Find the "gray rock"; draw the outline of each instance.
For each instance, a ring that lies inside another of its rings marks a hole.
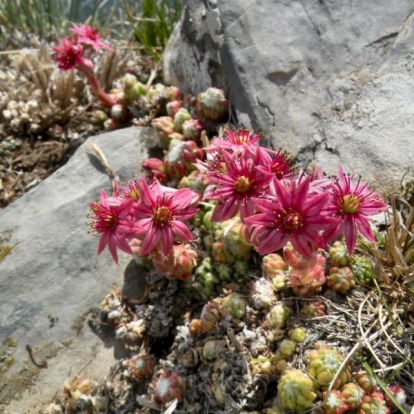
[[[389,187],[392,180],[398,181],[409,171],[407,178],[413,178],[414,144],[412,133],[414,127],[412,91],[414,39],[414,3],[410,0],[344,2],[339,0],[254,1],[250,0],[205,1],[189,0],[179,28],[180,36],[172,37],[165,56],[166,80],[180,87],[186,92],[195,94],[210,86],[224,87],[229,96],[239,123],[266,131],[267,140],[262,140],[264,145],[276,148],[282,147],[292,153],[303,167],[316,160],[329,173],[336,173],[340,164],[348,171],[362,174],[367,181],[379,181]],[[189,36],[197,30],[199,36]]]
[[[10,387],[14,387],[13,400],[4,412],[27,413],[48,403],[67,378],[80,373],[91,373],[99,378],[115,360],[110,338],[102,339],[95,335],[85,323],[85,316],[91,307],[96,307],[110,290],[111,284],[121,288],[124,281],[124,271],[131,259],[128,255],[121,253],[118,267],[107,250],[97,257],[98,238],[87,233],[86,216],[89,207],[87,202],[97,200],[102,188],[110,191],[110,182],[105,171],[91,150],[89,144],[91,140],[102,150],[115,174],[124,182],[137,177],[140,171],[141,160],[148,158],[148,148],[156,143],[156,134],[152,128],[130,128],[90,138],[80,147],[68,163],[32,190],[0,212],[0,237],[14,248],[0,263],[0,344],[8,338],[17,342],[17,347],[10,348],[15,362],[0,379],[0,405],[9,399]],[[48,368],[35,371],[30,392],[15,381],[33,368],[26,349],[27,344],[48,360]]]

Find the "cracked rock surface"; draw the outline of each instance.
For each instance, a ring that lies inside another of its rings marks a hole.
[[[98,378],[103,376],[115,360],[112,337],[99,337],[88,328],[87,322],[112,284],[122,286],[125,276],[124,271],[131,258],[122,257],[118,267],[107,252],[98,257],[96,253],[97,239],[90,234],[85,223],[88,210],[88,202],[99,199],[101,188],[112,191],[108,175],[90,147],[91,140],[104,153],[114,174],[123,182],[139,175],[142,160],[149,157],[148,150],[156,141],[156,132],[151,128],[138,128],[134,127],[96,136],[87,140],[63,167],[26,194],[0,212],[0,241],[12,247],[9,253],[0,260],[0,413],[38,413],[45,403],[50,401],[68,377],[81,373]]]
[[[180,23],[166,50],[164,62],[166,81],[182,87],[185,92],[197,93],[209,86],[217,86],[225,89],[230,99],[237,122],[253,128],[263,129],[267,133],[262,145],[285,149],[291,152],[303,168],[316,160],[328,174],[335,174],[339,164],[348,172],[354,172],[378,187],[390,188],[392,181],[399,183],[402,177],[413,179],[414,141],[412,134],[414,127],[413,81],[414,49],[414,6],[411,0],[373,2],[366,0],[357,2],[302,0],[294,1],[254,0],[230,0],[223,2],[189,0]]]

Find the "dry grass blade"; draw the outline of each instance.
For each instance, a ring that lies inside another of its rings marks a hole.
[[[93,152],[107,172],[109,176],[111,183],[115,180],[115,176],[108,162],[106,157],[103,152],[93,141],[89,141],[89,145]]]
[[[372,328],[377,324],[377,320],[375,319],[367,331],[364,331],[364,328],[362,323],[362,319],[361,314],[362,316],[362,310],[368,300],[373,293],[373,290],[366,295],[366,296],[364,300],[362,301],[358,310],[358,324],[362,337],[362,339],[366,346],[369,350],[371,354],[375,359],[381,368],[384,369],[386,366],[379,358],[371,345],[367,336],[367,335]]]
[[[383,319],[385,319],[386,319],[386,316],[384,314],[384,318],[383,318],[382,309],[383,308],[381,304],[379,307],[379,320],[382,330],[382,331],[387,338],[394,347],[399,352],[404,356],[405,356],[404,352],[393,340],[388,333],[386,328],[387,328],[384,324],[384,323]]]

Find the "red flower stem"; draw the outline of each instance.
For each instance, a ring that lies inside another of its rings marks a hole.
[[[91,86],[94,93],[104,107],[111,107],[117,103],[117,99],[115,95],[106,93],[100,86],[98,79],[94,75],[90,69],[82,66],[78,66],[78,68],[84,75],[88,80]]]

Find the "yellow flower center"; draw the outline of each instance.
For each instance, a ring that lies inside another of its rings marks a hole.
[[[153,221],[155,225],[163,226],[167,224],[169,224],[172,219],[171,213],[169,208],[165,206],[159,206],[155,211],[152,216]]]
[[[353,214],[358,212],[359,210],[360,203],[359,199],[356,195],[352,194],[348,194],[350,195],[345,195],[342,200],[342,211],[347,214]]]
[[[135,200],[137,203],[139,199],[139,194],[137,189],[131,187],[129,191],[129,196]]]
[[[251,185],[251,182],[247,177],[243,176],[239,176],[235,182],[234,187],[236,191],[240,193],[244,193],[248,191],[249,190]]]
[[[297,212],[291,209],[289,209],[285,214],[283,218],[282,219],[283,227],[288,230],[292,231],[296,230],[302,226],[302,219],[301,215]]]
[[[236,144],[244,144],[249,142],[250,138],[250,132],[248,131],[239,131],[234,140]]]

